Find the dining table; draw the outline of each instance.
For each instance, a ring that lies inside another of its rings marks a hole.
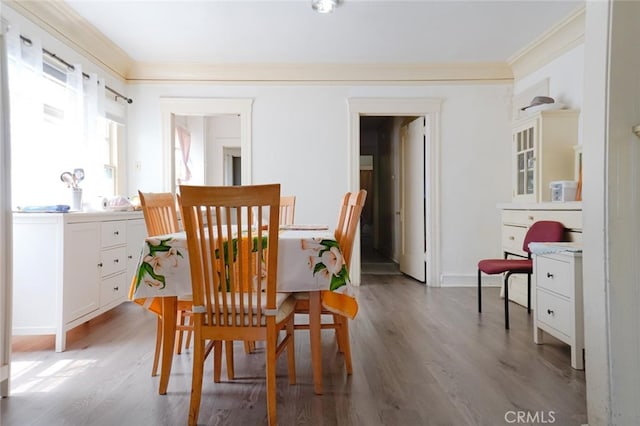
[[[289,225],[280,227],[278,242],[278,261],[277,288],[279,292],[309,293],[309,327],[314,389],[315,394],[322,394],[321,315],[323,308],[337,314],[353,319],[357,312],[357,301],[349,279],[349,273],[333,231],[322,225]],[[162,322],[162,357],[159,390],[159,394],[166,394],[170,375],[176,334],[177,300],[192,293],[186,232],[182,231],[171,234],[145,237],[129,293],[130,300],[161,316]]]

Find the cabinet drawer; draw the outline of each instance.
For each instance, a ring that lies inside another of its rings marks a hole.
[[[126,247],[119,247],[111,249],[103,250],[100,254],[100,260],[101,266],[100,271],[100,276],[103,277],[125,270],[127,266],[127,251]]]
[[[522,247],[527,228],[519,226],[503,225],[502,230],[502,245],[503,251],[519,254],[524,254]]]
[[[127,292],[126,273],[122,273],[105,279],[101,282],[100,293],[100,305],[103,307],[108,304],[117,300],[125,298]]]
[[[571,324],[573,312],[572,309],[572,302],[564,299],[559,296],[551,294],[543,290],[537,290],[536,295],[536,308],[537,321],[545,324],[562,333],[567,337],[571,335]]]
[[[126,243],[126,221],[110,221],[108,222],[103,222],[101,225],[101,245],[103,248],[108,247],[124,244]]]
[[[569,298],[573,298],[573,278],[571,272],[571,262],[561,260],[556,257],[552,258],[544,256],[536,256],[534,260],[535,264],[536,280],[537,287],[543,288],[555,293],[557,293]]]
[[[502,210],[502,220],[503,224],[508,224],[512,225],[529,227],[534,223],[538,221],[545,220],[559,221],[566,227],[564,228],[582,230],[582,214],[581,210]]]
[[[531,211],[529,216],[533,216],[533,221],[548,220],[561,222],[567,229],[575,229],[582,230],[582,212],[577,210],[541,210],[539,211]]]

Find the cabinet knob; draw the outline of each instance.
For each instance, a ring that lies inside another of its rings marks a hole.
[[[515,238],[514,236],[509,236],[508,239],[512,241],[516,239]]]
[[[132,255],[128,255],[128,259],[133,259],[133,256]]]
[[[98,267],[103,267],[103,263],[101,261],[99,264],[98,262]]]
[[[554,274],[547,272],[546,276],[548,277],[546,278],[554,278]]]
[[[119,231],[114,231],[114,235],[117,235],[115,236],[119,235]]]
[[[533,221],[534,220],[534,216],[529,215],[528,218],[528,220]]]
[[[119,286],[117,286],[113,288],[114,291],[118,291],[119,290]]]
[[[119,259],[117,258],[116,258],[112,261],[115,263],[119,263]]]
[[[550,309],[547,309],[547,313],[550,315],[554,315],[554,311]]]

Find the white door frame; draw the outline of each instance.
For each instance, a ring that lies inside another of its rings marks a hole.
[[[174,148],[175,140],[175,115],[184,115],[207,116],[227,114],[237,114],[240,118],[240,135],[242,179],[243,185],[252,184],[252,164],[251,160],[252,147],[251,143],[252,139],[251,131],[253,99],[247,98],[160,98],[162,132],[164,191],[176,192],[174,162],[175,152]]]
[[[423,116],[429,124],[426,133],[427,141],[425,153],[425,164],[428,169],[425,173],[427,193],[426,208],[426,226],[427,234],[426,257],[427,269],[426,282],[427,286],[440,287],[440,281],[440,192],[439,188],[440,164],[440,115],[442,99],[434,98],[349,98],[348,102],[350,131],[347,156],[348,160],[348,185],[349,191],[359,191],[360,121],[360,116]],[[359,285],[361,276],[359,231],[354,244],[350,274],[353,285]]]
[[[8,97],[8,89],[6,75],[6,59],[4,45],[5,41],[2,29],[0,29],[0,260],[1,264],[0,271],[0,398],[9,396],[10,364],[12,325],[12,307],[13,303],[12,290],[12,239],[11,188],[10,136],[9,129]]]

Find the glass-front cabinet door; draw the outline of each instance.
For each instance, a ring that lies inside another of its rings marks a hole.
[[[578,120],[579,112],[575,110],[548,110],[532,113],[514,122],[512,133],[512,189],[514,202],[535,203],[550,201],[550,183],[554,181],[570,180],[574,178],[574,151],[573,146],[577,144],[578,139]]]
[[[515,165],[514,169],[515,173],[514,180],[514,199],[522,201],[535,201],[536,155],[535,156],[536,136],[535,127],[529,126],[515,131],[513,135],[514,153]]]

